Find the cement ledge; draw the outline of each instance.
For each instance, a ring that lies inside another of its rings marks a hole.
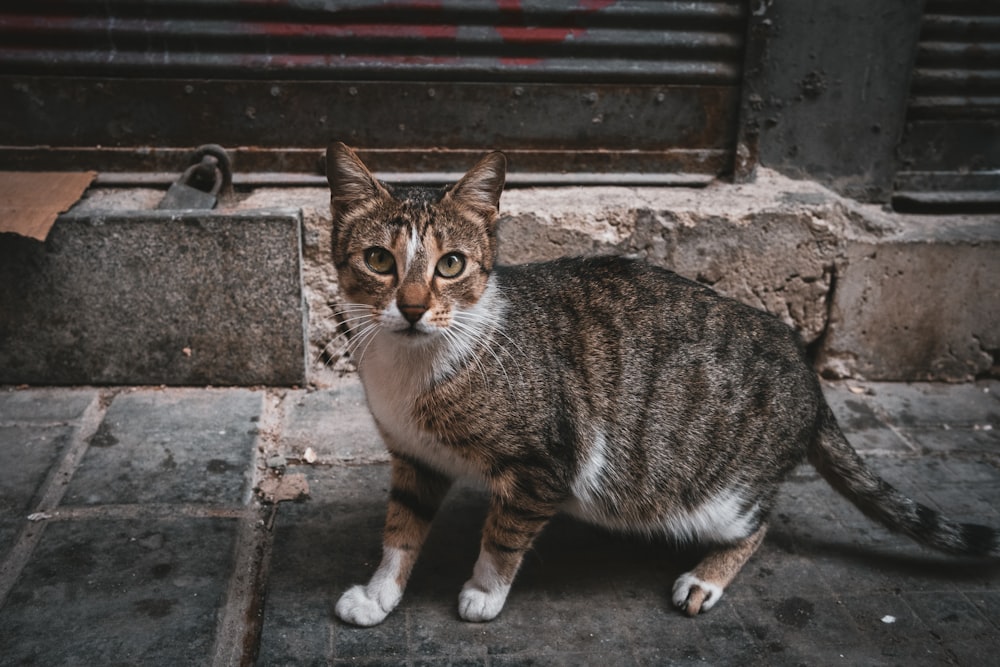
[[[931,217],[899,215],[846,199],[812,182],[790,180],[763,168],[753,184],[714,183],[704,188],[612,187],[510,188],[501,198],[501,261],[533,261],[574,254],[625,254],[645,258],[773,314],[800,330],[823,375],[881,380],[963,381],[1000,373],[997,367],[1000,338],[1000,216]],[[252,233],[228,249],[212,243],[199,251],[203,267],[216,252],[232,265],[227,271],[197,280],[203,287],[242,274],[256,296],[233,315],[244,336],[258,339],[251,353],[244,347],[236,355],[268,363],[262,351],[285,354],[284,371],[241,376],[202,374],[165,379],[124,370],[108,380],[100,373],[85,382],[222,383],[312,384],[329,387],[339,373],[350,369],[333,317],[337,296],[336,276],[329,262],[328,192],[321,188],[256,189],[208,215],[221,228],[239,229],[240,221],[276,214],[289,220],[289,234],[279,240]],[[108,232],[98,224],[80,225],[82,219],[106,220],[132,216],[165,224],[171,214],[149,212],[163,192],[137,189],[92,191],[57,227],[92,230],[93,238],[77,246],[81,255]],[[273,339],[255,309],[267,301],[265,282],[295,277],[301,251],[301,272],[295,314],[285,312],[284,321],[308,319],[298,334]],[[147,288],[124,288],[149,269],[143,261],[123,262],[112,253],[90,266],[108,284],[107,274],[115,267],[114,290],[92,292],[99,303],[149,289],[169,293],[151,281]],[[73,315],[65,312],[51,323],[50,349],[58,331],[74,330]],[[165,248],[192,247],[189,236],[164,229]],[[130,335],[120,327],[105,327],[100,337],[112,342]],[[285,266],[267,277],[257,252]],[[22,376],[1,381],[60,382],[40,375],[25,381]],[[13,312],[8,298],[0,301],[0,312]],[[64,310],[56,300],[48,303],[52,313]],[[302,335],[308,337],[304,360],[300,343]],[[72,355],[89,354],[78,347]]]

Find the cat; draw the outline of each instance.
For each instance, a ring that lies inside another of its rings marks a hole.
[[[507,161],[499,151],[486,155],[453,186],[441,189],[393,187],[378,181],[351,149],[338,141],[327,149],[327,175],[331,190],[332,254],[344,303],[341,315],[372,416],[391,456],[391,479],[381,562],[368,584],[349,587],[334,607],[339,619],[360,626],[378,625],[397,606],[433,517],[455,478],[471,478],[488,490],[489,506],[477,562],[459,595],[458,614],[466,621],[488,621],[500,614],[524,555],[547,522],[560,511],[609,529],[671,538],[708,547],[704,559],[674,582],[671,602],[691,617],[711,609],[763,540],[780,481],[806,457],[832,486],[870,517],[933,548],[959,555],[1000,557],[998,531],[982,526],[955,523],[907,498],[869,470],[841,433],[795,331],[770,315],[717,294],[708,287],[638,260],[614,257],[571,258],[518,266],[498,266],[496,229]]]

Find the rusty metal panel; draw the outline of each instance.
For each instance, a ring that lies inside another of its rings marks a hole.
[[[241,170],[316,172],[316,151],[333,138],[347,140],[390,169],[449,172],[469,153],[497,146],[514,154],[514,170],[552,176],[609,170],[634,174],[695,173],[714,175],[732,169],[747,12],[744,0],[681,2],[614,0],[397,0],[204,0],[197,2],[122,0],[40,0],[14,8],[0,8],[0,93],[10,102],[0,109],[0,164],[25,166],[82,157],[94,168],[131,172],[157,168],[156,159],[205,142],[220,143],[235,151],[237,178]],[[53,147],[40,156],[33,146]]]
[[[317,147],[314,137],[328,133],[358,145],[380,149],[403,148],[425,145],[473,148],[482,145],[517,145],[538,150],[580,150],[597,137],[601,148],[617,150],[655,150],[663,147],[721,149],[734,130],[734,107],[739,93],[734,87],[710,86],[684,87],[604,84],[600,85],[503,84],[383,82],[221,81],[124,79],[104,80],[39,78],[0,79],[0,90],[10,105],[0,118],[0,134],[20,134],[24,144],[128,146],[146,144],[151,138],[159,145],[182,145],[209,140],[231,146],[250,144],[260,147]]]
[[[991,0],[929,0],[926,4],[916,62],[911,84],[905,131],[898,151],[899,169],[893,206],[901,210],[1000,210],[996,175],[1000,170],[1000,4]]]
[[[739,79],[743,45],[744,3],[737,0],[689,2],[506,0],[461,2],[399,1],[389,3],[372,1],[312,2],[305,0],[265,2],[214,1],[210,2],[42,0],[0,12],[0,71],[24,73],[129,76],[232,78],[315,78],[345,80],[549,81],[692,83],[736,83]]]

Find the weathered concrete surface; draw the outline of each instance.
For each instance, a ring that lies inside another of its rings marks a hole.
[[[501,197],[501,261],[521,263],[569,255],[626,254],[644,258],[776,315],[800,331],[823,374],[834,377],[960,381],[1000,373],[996,368],[1000,319],[1000,216],[934,218],[898,215],[846,199],[812,182],[792,180],[762,168],[754,184],[715,183],[705,188],[601,187],[554,188],[511,188]],[[309,384],[330,389],[351,365],[337,327],[337,279],[329,260],[330,220],[326,188],[260,189],[242,195],[206,219],[216,226],[184,228],[161,217],[156,243],[105,211],[152,206],[163,193],[140,190],[96,190],[57,226],[53,241],[42,251],[15,253],[17,266],[0,265],[0,275],[22,282],[0,284],[0,328],[0,382],[103,382],[196,384]],[[51,265],[87,267],[76,281],[25,281],[21,274]],[[277,207],[284,223],[263,223]],[[25,322],[47,324],[39,337]],[[10,257],[10,244],[0,239],[0,254]],[[140,210],[140,219],[158,219]]]
[[[624,254],[637,256],[707,284],[722,293],[772,313],[798,329],[808,343],[818,339],[825,327],[830,278],[850,221],[825,191],[808,183],[778,179],[786,190],[776,189],[763,181],[750,186],[717,184],[702,190],[615,188],[581,188],[514,190],[507,192],[501,202],[501,262],[535,261],[573,254]]]
[[[663,541],[619,536],[560,517],[547,528],[526,559],[503,613],[490,624],[463,623],[456,612],[457,594],[475,562],[488,501],[481,492],[456,487],[439,512],[400,606],[382,625],[367,629],[349,627],[335,618],[332,605],[347,587],[365,580],[378,564],[390,468],[372,457],[377,435],[353,374],[334,390],[141,388],[0,388],[0,665],[206,665],[548,665],[978,665],[994,664],[1000,645],[1000,565],[938,556],[866,519],[805,464],[782,486],[766,540],[714,609],[694,620],[685,617],[669,603],[670,585],[698,556]],[[1000,526],[1000,380],[960,385],[824,382],[824,390],[848,437],[869,464],[902,491],[956,519]],[[308,479],[308,499],[269,506],[247,492],[275,452],[308,442],[359,456],[288,462],[284,475]]]
[[[754,2],[751,24],[760,52],[747,60],[742,115],[747,151],[756,152],[761,164],[786,174],[819,181],[846,195],[870,201],[887,201],[892,193],[899,140],[904,131],[910,82],[923,13],[923,2],[900,2],[896,0],[797,0],[793,2]]]
[[[815,183],[790,179],[762,168],[752,184],[715,183],[703,189],[619,187],[509,188],[501,198],[501,262],[536,261],[569,255],[613,253],[638,256],[709,285],[720,292],[773,313],[800,331],[824,374],[837,377],[961,381],[997,373],[992,358],[1000,325],[1000,246],[1000,216],[947,217],[903,216],[846,199]],[[302,208],[304,224],[304,273],[310,312],[311,382],[334,387],[347,364],[335,324],[336,277],[329,262],[328,192],[324,189],[260,190],[238,204],[242,210],[284,204]],[[927,326],[929,303],[949,302],[938,326]],[[907,277],[888,281],[886,275]]]
[[[85,211],[60,217],[45,244],[5,234],[0,243],[0,382],[44,384],[122,383],[127,384],[294,384],[304,382],[304,315],[300,269],[300,213],[294,210],[192,214],[146,211],[132,213]]]
[[[758,182],[747,186],[715,184],[701,191],[624,188],[580,188],[508,191],[502,200],[501,252],[503,261],[533,261],[571,254],[623,253],[638,256],[714,287],[717,291],[769,312],[796,328],[817,358],[817,368],[828,376],[892,380],[964,381],[995,374],[1000,345],[1000,216],[904,216],[842,198],[813,183],[789,180],[763,169]]]
[[[819,351],[818,366],[826,375],[876,378],[887,380],[966,380],[1000,373],[1000,221],[980,218],[914,218],[883,239],[849,241],[838,269],[837,286],[833,293],[828,328]]]

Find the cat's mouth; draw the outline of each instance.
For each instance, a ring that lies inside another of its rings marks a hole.
[[[413,324],[405,325],[391,330],[394,334],[411,339],[418,339],[425,338],[431,335],[431,332],[419,326],[419,322]]]

